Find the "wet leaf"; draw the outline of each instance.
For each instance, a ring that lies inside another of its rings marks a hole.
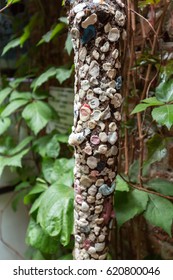
[[[153,194],[149,194],[149,200],[147,210],[145,211],[144,216],[148,222],[152,224],[153,225],[160,227],[163,229],[171,236],[171,231],[173,216],[173,205],[170,201],[166,199]],[[165,216],[164,214],[165,212]]]
[[[161,125],[165,125],[169,130],[173,124],[173,105],[163,105],[165,106],[161,106],[157,108],[154,108],[152,112],[152,116],[155,121],[159,124]]]
[[[70,237],[73,231],[73,202],[74,196],[73,189],[64,185],[60,185],[54,184],[43,194],[37,216],[37,221],[41,226],[46,233],[51,236],[59,236],[61,244],[65,246],[70,242]]]
[[[148,194],[145,192],[137,190],[132,190],[134,191],[126,192],[116,192],[115,197],[115,205],[116,219],[119,227],[121,227],[124,223],[133,218],[137,215],[143,213],[147,206],[148,198]]]

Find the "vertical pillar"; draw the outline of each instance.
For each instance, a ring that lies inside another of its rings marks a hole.
[[[70,30],[74,49],[75,77],[74,123],[71,134],[69,138],[69,144],[74,146],[75,150],[75,167],[74,171],[75,181],[74,185],[75,191],[74,213],[75,217],[74,233],[75,241],[74,258],[78,260],[83,260],[92,259],[101,260],[106,259],[110,240],[110,234],[114,215],[113,208],[113,195],[115,187],[115,180],[117,171],[118,143],[118,129],[121,119],[120,108],[122,101],[122,97],[120,91],[122,83],[119,45],[124,33],[125,18],[124,3],[120,0],[107,1],[99,0],[91,0],[85,1],[81,0],[67,1],[70,5],[70,9],[68,17]]]

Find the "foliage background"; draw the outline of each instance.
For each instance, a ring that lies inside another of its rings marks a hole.
[[[52,121],[58,122],[58,114],[48,102],[50,85],[67,87],[73,87],[73,60],[72,47],[67,25],[66,12],[59,1],[52,0],[47,2],[42,0],[35,1],[31,0],[26,1],[14,1],[10,9],[15,9],[21,2],[25,2],[24,11],[24,26],[22,30],[18,28],[20,24],[18,17],[14,17],[13,24],[13,35],[3,50],[2,56],[7,55],[14,48],[20,52],[15,71],[4,71],[2,77],[2,88],[0,94],[0,174],[8,167],[18,174],[14,187],[16,195],[13,205],[14,211],[20,198],[28,206],[30,217],[26,239],[27,244],[31,247],[30,258],[37,259],[72,259],[73,239],[73,150],[67,145],[68,135],[62,135],[56,128],[50,132],[47,128]],[[172,53],[173,49],[172,44],[173,35],[172,14],[173,7],[171,1],[157,1],[127,1],[127,35],[122,44],[122,65],[126,65],[123,69],[123,90],[124,104],[122,110],[123,119],[121,129],[119,161],[119,174],[117,178],[115,198],[115,207],[116,219],[113,230],[109,258],[116,259],[134,259],[155,258],[172,259],[173,249],[172,245],[173,193],[172,173],[173,165],[172,155],[173,95],[173,83],[172,74],[173,58]],[[14,75],[14,79],[9,81],[9,76]],[[24,50],[22,55],[20,50]]]

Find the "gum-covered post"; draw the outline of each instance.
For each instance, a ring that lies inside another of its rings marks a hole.
[[[113,195],[115,187],[115,180],[117,171],[118,143],[118,129],[121,119],[120,108],[122,101],[122,97],[120,91],[122,85],[120,55],[120,42],[125,35],[125,31],[124,27],[126,18],[124,5],[121,0],[91,0],[85,1],[81,0],[65,1],[69,7],[68,20],[74,49],[75,77],[74,124],[69,140],[69,144],[74,146],[75,152],[75,165],[74,172],[75,180],[74,187],[75,191],[74,212],[75,221],[74,228],[75,243],[74,254],[74,259],[79,260],[86,260],[90,259],[103,260],[107,258],[108,247],[114,214],[113,209]]]

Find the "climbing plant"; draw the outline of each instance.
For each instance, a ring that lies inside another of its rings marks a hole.
[[[61,5],[61,1],[54,1],[54,4],[29,0],[25,12],[28,19],[23,29],[19,32],[14,21],[14,33],[8,44],[4,47],[1,57],[7,55],[11,49],[24,50],[17,63],[14,79],[10,81],[6,75],[2,75],[2,86],[0,93],[0,175],[8,167],[13,172],[17,172],[18,178],[14,183],[16,197],[13,203],[13,208],[17,209],[17,203],[21,198],[29,208],[30,220],[26,236],[26,242],[31,248],[30,257],[37,259],[71,259],[74,245],[73,230],[73,169],[74,165],[73,150],[68,144],[68,134],[62,135],[56,128],[50,132],[48,128],[52,121],[58,122],[58,114],[48,101],[49,97],[49,85],[73,86],[73,75],[74,71],[71,40],[68,31],[66,12]],[[168,1],[125,1],[125,7],[127,11],[126,28],[127,34],[123,33],[124,43],[121,49],[121,58],[123,69],[122,77],[123,85],[121,92],[123,99],[119,146],[119,164],[114,201],[116,221],[113,227],[109,258],[144,258],[151,254],[150,250],[142,251],[145,244],[142,238],[144,233],[146,242],[151,234],[157,238],[170,240],[172,235],[173,206],[172,160],[171,152],[172,142],[172,127],[173,123],[172,104],[173,99],[172,66],[173,62],[172,53],[169,43],[172,39],[172,30],[171,19],[172,3]],[[15,5],[19,1],[7,1],[11,5]],[[48,10],[53,16],[46,20]],[[145,227],[145,232],[141,233],[141,227]],[[135,235],[135,245],[131,244]],[[127,246],[125,239],[132,245]],[[152,254],[155,254],[154,248]]]

